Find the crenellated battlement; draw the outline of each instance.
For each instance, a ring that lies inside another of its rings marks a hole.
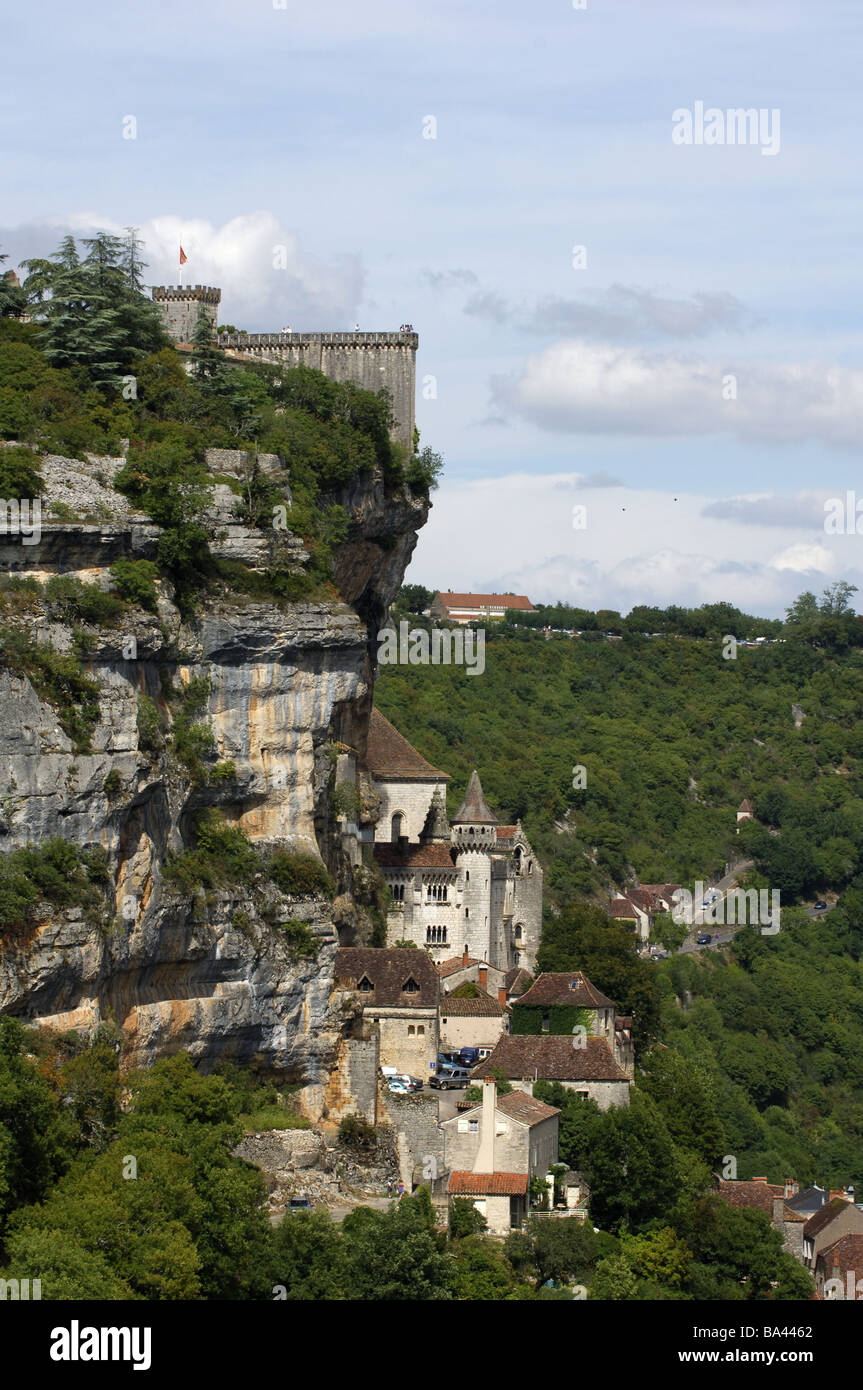
[[[159,305],[168,333],[176,344],[191,344],[201,310],[211,322],[215,342],[229,361],[249,360],[293,367],[303,365],[317,370],[336,382],[351,382],[375,393],[385,388],[391,398],[395,424],[392,435],[413,450],[415,412],[415,363],[419,336],[410,327],[394,332],[369,331],[337,332],[217,333],[218,311],[222,291],[216,287],[199,285],[191,286],[157,286],[152,289],[153,300]]]
[[[193,300],[198,303],[205,303],[217,306],[221,300],[221,289],[216,287],[196,285],[194,286],[158,286],[152,288],[152,299],[157,302],[169,300]]]

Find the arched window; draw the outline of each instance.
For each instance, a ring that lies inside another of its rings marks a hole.
[[[404,824],[404,813],[400,812],[393,813],[391,824],[391,842],[396,845],[399,839],[405,835]]]
[[[518,923],[515,927],[514,937],[517,941],[521,941],[522,937],[522,924]]]

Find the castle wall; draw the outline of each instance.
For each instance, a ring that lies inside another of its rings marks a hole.
[[[444,783],[426,782],[391,782],[375,778],[375,789],[381,797],[379,818],[375,826],[375,842],[392,843],[391,823],[393,814],[401,812],[405,818],[402,825],[402,832],[412,844],[418,843],[428,815],[432,799],[437,786]]]
[[[491,890],[491,860],[487,853],[475,850],[459,850],[457,866],[463,879],[463,888],[457,939],[453,941],[454,950],[449,954],[460,954],[466,944],[470,956],[488,960],[493,964],[499,963],[491,954],[489,935],[489,925]]]

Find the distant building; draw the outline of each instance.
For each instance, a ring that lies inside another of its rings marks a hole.
[[[451,591],[437,593],[430,607],[430,615],[440,621],[464,623],[486,620],[503,620],[508,609],[515,609],[529,614],[536,610],[525,595],[458,593]]]
[[[590,1035],[604,1038],[611,1047],[615,1060],[625,1073],[634,1079],[634,1053],[631,1031],[632,1017],[618,1015],[615,1004],[597,989],[583,973],[542,972],[528,990],[511,1004],[512,1017],[511,1032],[518,1035],[553,1035],[572,1036],[575,1014],[585,1019],[584,1026]]]
[[[738,834],[741,823],[748,820],[753,819],[753,813],[751,805],[748,799],[744,799],[738,808],[736,815],[737,826]]]
[[[814,1275],[818,1297],[826,1300],[845,1299],[851,1301],[863,1301],[863,1234],[846,1234],[822,1250],[816,1258]]]
[[[393,902],[387,920],[387,942],[407,940],[428,948],[435,961],[447,961],[458,951],[500,973],[516,967],[531,968],[539,945],[542,916],[542,870],[520,823],[503,827],[489,808],[476,769],[471,774],[464,798],[450,825],[446,812],[447,774],[431,766],[375,708],[371,716],[367,750],[367,768],[381,802],[374,833],[374,861],[391,890]]]
[[[481,1058],[491,1052],[500,1038],[508,1029],[508,1014],[505,990],[501,986],[500,997],[495,998],[485,991],[479,990],[475,996],[458,997],[451,994],[442,998],[440,1004],[440,1032],[442,1048],[447,1051],[456,1051],[466,1046],[479,1048]]]

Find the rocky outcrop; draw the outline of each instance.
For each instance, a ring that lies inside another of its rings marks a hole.
[[[331,1005],[332,963],[340,932],[352,941],[363,935],[363,909],[354,901],[352,867],[332,829],[333,744],[365,754],[377,631],[400,584],[429,504],[406,493],[388,494],[379,478],[359,478],[339,500],[352,518],[348,537],[335,553],[331,595],[294,603],[255,600],[235,591],[213,594],[198,604],[194,619],[182,620],[168,583],[159,582],[158,615],[134,608],[117,624],[85,629],[86,641],[39,606],[0,619],[24,630],[29,640],[68,652],[76,641],[86,672],[99,683],[99,715],[87,752],[79,752],[61,726],[56,705],[39,695],[27,676],[0,663],[0,851],[57,837],[106,850],[111,881],[104,912],[46,910],[26,929],[0,935],[0,1009],[58,1028],[91,1029],[110,1018],[122,1028],[127,1062],[138,1065],[183,1047],[206,1066],[222,1057],[256,1060],[321,1095],[345,1022]],[[321,897],[291,902],[273,888],[185,892],[165,881],[165,859],[193,844],[196,815],[215,805],[263,851],[281,846],[323,857],[337,881],[338,908]],[[150,558],[160,532],[122,502],[99,522],[91,520],[93,506],[107,506],[111,476],[122,460],[92,460],[86,488],[87,520],[47,522],[38,545],[23,546],[6,537],[0,563],[41,578],[66,572],[108,588],[108,566],[119,558]],[[174,756],[170,731],[178,709],[170,693],[202,676],[210,683],[200,718],[215,739],[207,768],[219,767],[219,777],[194,777]],[[233,521],[229,487],[218,486],[210,519],[214,550],[254,567],[273,542],[271,534]],[[315,955],[299,956],[278,926],[285,917],[303,924],[314,937]],[[69,482],[88,466],[55,459],[46,471],[46,481],[69,497]],[[148,742],[142,731],[139,702],[143,695],[162,720],[164,736]],[[279,536],[298,565],[306,554],[300,537]]]

